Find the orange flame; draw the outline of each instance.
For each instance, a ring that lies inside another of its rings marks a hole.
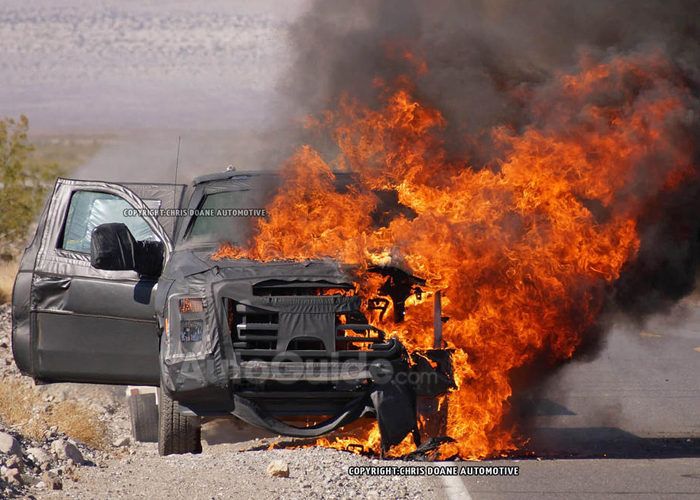
[[[449,397],[448,434],[458,441],[445,453],[457,453],[464,458],[482,458],[506,453],[523,443],[516,430],[503,424],[512,394],[510,372],[544,356],[552,363],[572,357],[583,338],[594,325],[606,291],[635,257],[640,243],[636,224],[641,212],[662,189],[672,189],[696,173],[691,148],[674,137],[672,124],[683,116],[687,92],[661,56],[617,58],[605,64],[584,62],[579,74],[563,75],[532,94],[528,105],[534,121],[522,130],[500,125],[489,132],[493,140],[492,162],[481,169],[449,156],[440,134],[447,124],[440,112],[420,102],[408,77],[392,85],[380,84],[384,105],[374,111],[344,95],[337,108],[314,125],[330,132],[340,151],[332,167],[357,174],[360,182],[343,192],[335,190],[333,168],[310,146],[303,147],[281,168],[286,180],[267,208],[269,218],[259,222],[256,235],[245,249],[224,244],[212,258],[250,258],[262,260],[328,258],[358,265],[358,292],[365,298],[375,297],[382,282],[378,275],[366,272],[370,265],[391,263],[427,280],[426,290],[443,292],[444,338],[455,351],[453,359],[457,388]],[[397,324],[370,314],[371,323],[403,341],[411,349],[432,347],[432,305],[429,292],[420,300],[413,298],[407,305],[405,321]],[[380,205],[375,190],[393,190],[401,204],[411,209],[415,216],[398,215],[382,228],[376,225],[371,215]],[[320,444],[338,447],[360,442],[367,448],[378,450],[379,434],[376,425],[366,433]]]

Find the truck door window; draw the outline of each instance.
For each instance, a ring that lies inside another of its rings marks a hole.
[[[137,241],[150,240],[159,240],[143,218],[139,216],[126,216],[123,211],[134,208],[127,202],[118,196],[109,193],[88,191],[76,191],[72,195],[64,227],[63,235],[59,243],[59,248],[66,250],[84,253],[90,253],[90,243],[93,229],[100,224],[122,222],[127,226],[134,237]]]

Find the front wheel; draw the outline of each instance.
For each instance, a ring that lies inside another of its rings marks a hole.
[[[160,455],[180,454],[191,453],[201,453],[202,449],[201,442],[201,427],[200,418],[196,416],[185,416],[180,414],[178,403],[168,396],[163,390],[159,388],[159,424],[158,447]]]

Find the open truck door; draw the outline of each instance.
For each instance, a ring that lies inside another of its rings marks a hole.
[[[179,208],[185,186],[158,184],[125,184],[59,179],[39,221],[35,236],[23,255],[13,293],[13,354],[20,370],[38,380],[49,382],[65,381],[126,384],[159,385],[158,340],[154,301],[158,273],[119,268],[91,264],[91,243],[96,228],[123,227],[134,241],[162,254],[161,266],[172,250],[171,236],[174,231],[175,219],[159,221],[150,211],[159,208]]]

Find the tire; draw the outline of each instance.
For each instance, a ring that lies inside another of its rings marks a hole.
[[[201,438],[201,427],[200,418],[195,416],[184,416],[180,414],[178,403],[168,396],[159,387],[159,416],[158,451],[161,456],[173,454],[198,453],[202,453]]]
[[[140,394],[132,395],[128,397],[132,434],[133,438],[137,441],[146,442],[158,442],[158,408],[156,402],[156,393],[148,393],[146,394]]]

